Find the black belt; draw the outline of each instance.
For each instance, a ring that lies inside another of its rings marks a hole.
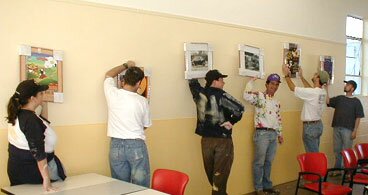
[[[275,129],[271,128],[256,128],[256,130],[260,130],[269,131],[275,131]]]
[[[303,121],[304,124],[312,124],[320,122],[322,120],[317,120],[313,121]]]

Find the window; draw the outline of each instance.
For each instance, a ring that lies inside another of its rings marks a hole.
[[[356,89],[354,93],[357,94],[361,94],[362,72],[362,50],[363,28],[363,20],[355,17],[349,16],[348,15],[346,22],[346,61],[345,80],[353,80],[358,84],[358,88]]]

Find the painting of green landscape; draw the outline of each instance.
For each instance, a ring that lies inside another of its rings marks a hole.
[[[26,59],[26,71],[27,79],[35,79],[36,82],[41,85],[48,85],[50,90],[52,90],[56,91],[58,87],[58,81],[57,62],[52,55],[41,53],[32,53],[31,56],[27,56]]]

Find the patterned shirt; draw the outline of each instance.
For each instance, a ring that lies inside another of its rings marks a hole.
[[[253,82],[252,80],[248,82],[244,91],[244,99],[247,101],[251,104],[255,106],[255,119],[254,117],[255,124],[255,128],[271,128],[276,130],[279,136],[280,134],[281,136],[282,128],[281,118],[280,111],[280,102],[267,94],[263,92],[254,92],[252,91],[253,87]]]

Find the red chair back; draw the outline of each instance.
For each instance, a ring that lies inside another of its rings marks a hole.
[[[344,160],[344,167],[347,168],[357,168],[358,166],[358,157],[353,149],[349,148],[350,149],[346,149],[342,151],[341,150],[342,157]]]
[[[186,174],[178,171],[165,169],[158,169],[154,171],[152,178],[152,189],[154,189],[172,195],[184,195],[184,192],[187,184],[189,180],[189,176]]]
[[[326,175],[327,171],[327,156],[323,153],[314,152],[312,153],[306,153],[298,155],[297,158],[298,161],[302,172],[311,172],[319,174],[323,177]],[[308,175],[304,175],[303,178],[304,180],[313,181],[318,180],[318,176]]]
[[[358,158],[361,159],[368,159],[368,143],[359,143],[361,144],[356,144],[355,147],[355,149],[357,153]]]

